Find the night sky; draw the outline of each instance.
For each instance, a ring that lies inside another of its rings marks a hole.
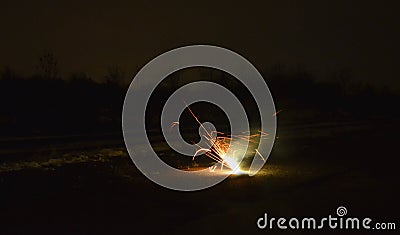
[[[181,46],[195,44],[209,44],[221,46],[235,51],[247,58],[260,70],[264,70],[278,63],[293,66],[302,65],[321,78],[327,77],[331,72],[343,69],[350,69],[354,78],[373,82],[374,84],[400,87],[399,72],[399,28],[400,18],[395,2],[337,1],[259,1],[268,3],[259,4],[247,1],[234,5],[229,1],[219,3],[199,1],[173,3],[165,0],[162,4],[149,1],[88,1],[84,3],[80,1],[62,0],[60,1],[1,1],[0,26],[2,31],[0,39],[0,67],[7,66],[21,74],[28,75],[34,73],[40,55],[47,50],[51,50],[58,59],[61,75],[68,76],[73,72],[85,72],[94,78],[100,80],[110,66],[120,66],[131,78],[137,69],[162,52]]]

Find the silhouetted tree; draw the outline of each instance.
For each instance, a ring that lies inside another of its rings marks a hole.
[[[47,79],[56,79],[58,75],[58,62],[56,58],[52,52],[46,52],[41,56],[39,57],[39,61],[38,68],[40,75]]]
[[[82,72],[78,72],[76,73],[72,73],[70,77],[69,78],[70,82],[80,82],[93,83],[93,81],[86,73]]]
[[[106,83],[111,85],[115,85],[122,86],[124,82],[125,74],[125,73],[120,67],[116,66],[112,67],[109,67],[105,76]]]
[[[1,70],[0,77],[0,79],[8,80],[9,79],[14,79],[18,77],[19,77],[16,72],[11,69],[10,67],[6,66]]]

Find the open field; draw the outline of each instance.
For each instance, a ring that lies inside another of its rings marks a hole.
[[[271,216],[280,217],[303,217],[307,216],[322,217],[336,214],[336,208],[343,205],[347,208],[349,216],[369,217],[376,221],[396,222],[399,227],[400,192],[398,170],[398,135],[400,128],[395,121],[389,122],[374,122],[338,124],[319,124],[283,127],[279,129],[273,152],[262,172],[254,177],[242,176],[232,176],[216,186],[202,191],[185,193],[165,189],[151,182],[139,172],[129,158],[119,139],[106,138],[88,147],[71,142],[71,148],[64,149],[56,144],[51,145],[52,151],[37,151],[31,146],[32,156],[23,156],[20,152],[11,158],[11,150],[3,154],[5,160],[0,165],[0,214],[1,234],[28,234],[36,232],[43,234],[140,234],[146,232],[189,234],[217,234],[280,233],[278,230],[259,230],[256,225],[256,220],[266,212]],[[296,234],[311,232],[306,230],[288,231]],[[393,235],[395,231],[386,231]],[[326,231],[334,234],[335,230]]]

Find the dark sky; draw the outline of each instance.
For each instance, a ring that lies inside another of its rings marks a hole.
[[[58,59],[61,73],[65,76],[73,72],[86,72],[91,76],[97,78],[103,77],[108,67],[118,65],[132,77],[137,69],[159,54],[176,47],[193,44],[210,44],[222,46],[235,51],[247,58],[261,71],[273,64],[280,63],[291,66],[302,65],[322,78],[332,71],[350,67],[355,78],[368,80],[378,84],[400,87],[398,76],[399,60],[399,32],[400,18],[395,2],[374,1],[370,3],[363,1],[263,1],[259,3],[248,1],[233,5],[228,1],[221,3],[197,1],[175,3],[165,1],[161,4],[150,1],[88,1],[84,4],[79,1],[61,0],[59,1],[10,1],[1,3],[0,24],[2,32],[0,38],[0,66],[7,66],[24,74],[34,73],[39,56],[46,50],[52,50]]]

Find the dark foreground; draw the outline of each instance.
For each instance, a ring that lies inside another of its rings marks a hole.
[[[336,214],[336,208],[344,205],[347,209],[347,216],[364,218],[369,217],[376,222],[396,222],[396,230],[376,231],[354,230],[350,231],[325,229],[324,232],[339,234],[348,232],[352,234],[369,232],[379,234],[388,233],[395,234],[400,228],[399,211],[400,211],[398,135],[400,129],[396,122],[383,122],[376,121],[361,124],[355,123],[348,125],[320,125],[280,128],[274,149],[262,174],[253,177],[243,176],[232,176],[217,186],[198,192],[179,192],[165,189],[151,182],[138,172],[122,147],[110,147],[105,144],[97,148],[64,152],[53,151],[45,156],[27,157],[3,162],[0,169],[0,234],[140,234],[147,233],[170,234],[247,234],[252,233],[269,234],[286,232],[292,234],[316,232],[307,230],[292,230],[280,231],[276,228],[261,230],[257,228],[256,220],[266,212],[272,217],[312,217],[319,218]]]

